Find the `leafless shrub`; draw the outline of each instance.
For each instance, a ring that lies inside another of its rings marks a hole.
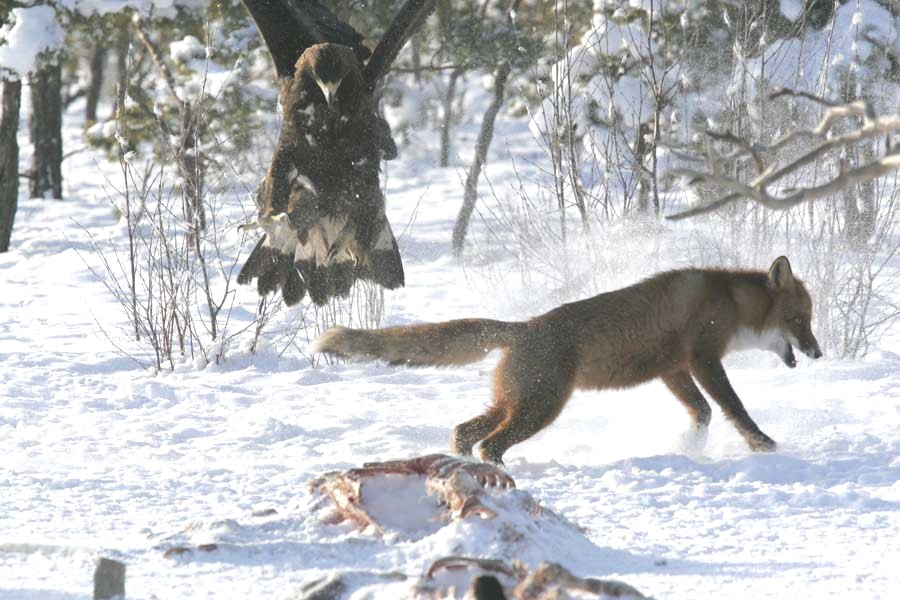
[[[99,240],[91,234],[92,244],[101,266],[91,268],[122,309],[133,342],[129,344],[115,342],[117,346],[142,365],[157,370],[171,370],[189,359],[199,366],[224,360],[229,341],[236,333],[229,332],[229,319],[234,293],[231,275],[236,264],[222,248],[223,228],[215,201],[207,201],[209,227],[201,233],[183,216],[181,199],[175,183],[164,169],[149,164],[141,168],[123,158],[120,163],[123,184],[118,187],[110,186],[109,199],[125,225],[126,239]],[[125,347],[135,347],[137,351],[126,351]]]
[[[661,221],[636,208],[647,207],[649,196],[660,209],[667,200],[677,207],[678,194],[664,191],[655,155],[659,135],[660,109],[672,94],[678,104],[692,96],[661,78],[647,78],[655,103],[649,129],[633,139],[651,146],[641,151],[624,129],[592,139],[589,131],[580,150],[572,143],[572,158],[558,148],[586,121],[589,105],[575,102],[567,73],[578,73],[578,53],[568,52],[555,67],[561,71],[548,92],[543,143],[548,158],[535,168],[541,178],[527,182],[518,172],[512,191],[498,194],[492,187],[493,203],[481,206],[482,226],[477,250],[467,254],[470,281],[486,286],[491,297],[502,297],[517,310],[532,313],[565,301],[617,287],[656,270],[689,265],[765,269],[777,255],[787,254],[811,289],[815,302],[817,335],[832,357],[861,357],[900,314],[891,297],[900,286],[900,270],[897,266],[900,183],[892,171],[900,163],[892,137],[900,128],[896,115],[879,116],[866,100],[856,96],[829,103],[813,93],[776,91],[766,75],[774,70],[765,61],[782,61],[775,43],[753,71],[747,68],[747,58],[737,55],[730,80],[742,82],[723,95],[721,113],[713,119],[718,128],[703,147],[699,164],[670,145],[672,163],[686,164],[701,206],[687,215],[706,213],[704,217],[681,222]],[[576,165],[582,177],[587,213],[579,232],[577,221],[566,217],[565,206],[574,206],[576,180],[561,175],[560,157]],[[667,61],[647,73],[675,73],[678,66]],[[797,61],[797,80],[808,63]],[[740,196],[752,199],[752,204],[734,202]],[[851,91],[862,89],[851,81],[845,87]],[[803,44],[784,44],[791,52]]]
[[[160,134],[166,142],[173,134],[182,142],[167,145],[170,160],[157,165],[136,161],[136,152],[129,149],[122,132],[128,125],[127,111],[120,110],[121,120],[117,122],[116,145],[121,180],[117,183],[107,180],[109,201],[124,222],[126,234],[125,241],[113,239],[102,242],[91,236],[93,247],[102,267],[92,269],[121,307],[137,352],[125,352],[145,367],[171,370],[189,358],[198,366],[224,360],[229,341],[236,334],[229,331],[231,309],[234,298],[232,275],[236,268],[236,256],[224,247],[225,233],[235,227],[222,209],[227,194],[206,192],[192,184],[203,181],[202,177],[185,179],[186,154],[192,154],[194,169],[201,170],[202,153],[189,151],[200,146],[198,125],[204,121],[202,113],[194,111],[195,123],[182,118],[179,132],[173,132],[159,117]],[[219,181],[215,189],[228,190],[231,186]],[[175,165],[167,171],[166,164]],[[113,342],[122,350],[124,345]]]

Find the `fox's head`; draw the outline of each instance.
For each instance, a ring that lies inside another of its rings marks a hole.
[[[790,368],[797,365],[791,347],[795,347],[811,358],[818,360],[822,355],[819,345],[811,330],[812,306],[811,298],[802,281],[794,277],[789,261],[782,255],[774,261],[768,272],[767,286],[772,293],[773,302],[767,318],[766,328],[777,331],[781,339],[778,348],[773,348]]]

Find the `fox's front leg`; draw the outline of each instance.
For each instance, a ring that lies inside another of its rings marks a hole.
[[[734,425],[745,439],[752,450],[757,451],[775,451],[776,443],[759,428],[749,415],[730,383],[720,360],[716,358],[705,358],[697,357],[691,361],[691,372],[694,377],[721,408],[724,414]]]

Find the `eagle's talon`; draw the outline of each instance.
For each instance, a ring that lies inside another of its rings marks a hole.
[[[330,265],[338,260],[338,257],[342,252],[347,251],[349,255],[349,247],[352,237],[350,233],[342,230],[329,249],[326,255],[325,264]]]
[[[290,217],[285,211],[274,215],[269,214],[260,216],[257,220],[242,224],[238,226],[238,231],[250,231],[263,228],[268,225],[289,222]]]

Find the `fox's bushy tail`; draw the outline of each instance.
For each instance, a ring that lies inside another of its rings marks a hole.
[[[480,361],[490,350],[511,346],[518,337],[524,334],[526,324],[519,322],[507,322],[485,319],[461,319],[441,323],[391,327],[374,330],[366,330],[335,327],[325,332],[315,343],[313,350],[344,357],[371,360],[382,360],[392,364],[403,364],[413,366],[438,366],[461,365]]]

